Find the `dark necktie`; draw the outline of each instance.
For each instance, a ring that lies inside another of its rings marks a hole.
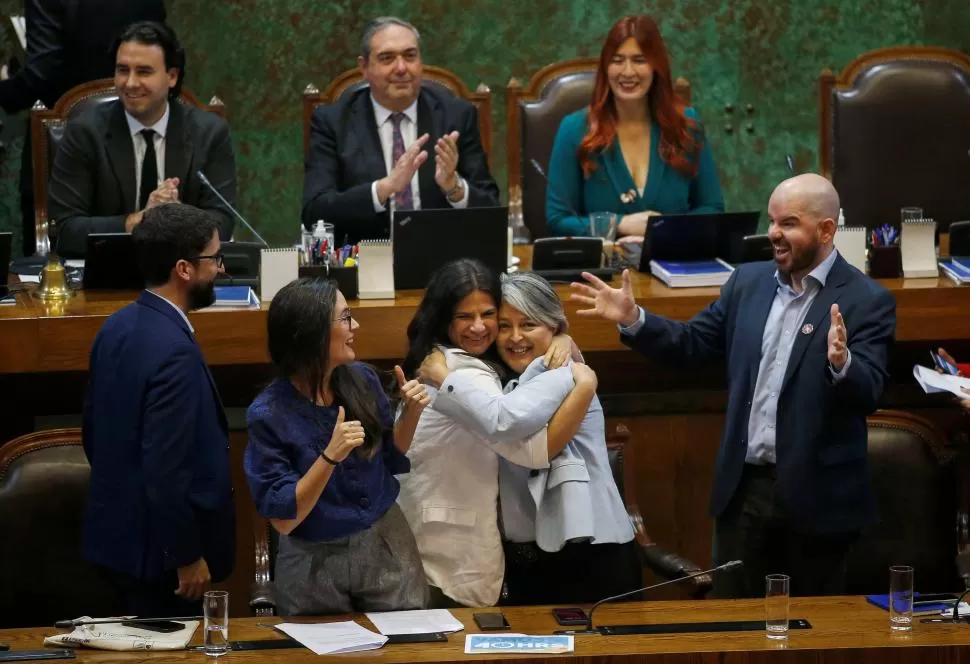
[[[401,123],[406,117],[404,113],[393,113],[390,117],[393,126],[392,147],[392,168],[398,161],[406,151],[401,130]],[[413,200],[412,196],[411,181],[407,185],[402,191],[395,193],[395,208],[399,210],[408,210],[413,209]]]
[[[137,211],[144,210],[147,205],[150,194],[157,188],[158,183],[157,160],[154,142],[155,131],[151,129],[144,129],[139,132],[145,140],[146,148],[141,169],[141,179],[139,199]]]

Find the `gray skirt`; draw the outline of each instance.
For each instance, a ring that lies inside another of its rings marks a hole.
[[[428,587],[414,537],[399,506],[395,502],[388,511],[369,528],[345,537],[323,542],[312,542],[284,535],[280,536],[274,579],[278,615],[288,616],[373,611],[387,611],[428,608],[429,600]]]

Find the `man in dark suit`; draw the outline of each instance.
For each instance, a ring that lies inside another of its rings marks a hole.
[[[725,427],[718,456],[710,511],[716,519],[715,556],[717,564],[740,558],[745,564],[740,574],[717,574],[715,589],[720,596],[746,597],[763,596],[765,573],[789,573],[792,595],[836,595],[844,590],[847,554],[860,529],[877,522],[877,510],[868,475],[866,416],[876,408],[887,378],[887,356],[895,332],[895,301],[889,292],[847,263],[833,247],[840,201],[831,183],[819,176],[807,173],[781,183],[772,195],[768,209],[775,262],[740,265],[722,289],[719,299],[688,322],[671,321],[646,312],[634,303],[629,274],[624,272],[622,289],[614,289],[589,275],[583,275],[593,286],[574,284],[573,299],[591,306],[579,314],[597,314],[620,324],[623,342],[641,353],[685,368],[716,360],[726,360],[729,395]]]
[[[58,251],[64,256],[84,256],[88,233],[130,232],[141,220],[145,210],[162,203],[180,201],[202,208],[217,221],[221,240],[231,239],[234,216],[195,174],[199,168],[230,203],[235,201],[236,172],[228,125],[221,117],[177,102],[184,74],[185,58],[173,31],[163,24],[144,22],[129,26],[117,41],[115,83],[120,100],[98,105],[69,122],[53,163],[48,210],[58,225]]]
[[[302,217],[304,225],[310,229],[319,218],[334,225],[335,240],[356,243],[362,238],[388,237],[390,197],[396,209],[461,208],[498,205],[499,190],[489,171],[478,128],[477,110],[471,103],[423,85],[419,33],[410,23],[389,16],[372,20],[365,31],[358,64],[369,85],[345,95],[332,105],[318,107],[312,114],[310,148],[306,156]],[[426,148],[434,146],[435,157],[432,161]]]
[[[199,599],[211,582],[226,579],[233,567],[235,526],[228,449],[228,427],[220,399],[186,313],[214,302],[214,280],[223,267],[216,222],[202,210],[172,202],[152,208],[132,233],[138,261],[148,287],[136,301],[109,317],[96,338],[90,356],[90,378],[84,409],[83,445],[92,470],[83,533],[84,558],[104,569],[120,590],[132,615],[157,617],[199,614]]]
[[[165,22],[166,14],[163,0],[25,0],[24,15],[26,26],[26,59],[21,68],[9,78],[0,82],[0,105],[9,114],[29,109],[39,100],[50,109],[66,91],[82,83],[111,76],[114,69],[114,56],[111,45],[124,28],[135,21],[148,20]],[[35,252],[31,139],[28,118],[21,161],[20,183],[24,255],[30,255]]]

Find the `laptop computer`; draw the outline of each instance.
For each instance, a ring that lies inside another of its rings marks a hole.
[[[0,232],[0,266],[3,266],[3,276],[0,282],[0,298],[6,297],[9,291],[7,286],[11,264],[10,260],[12,248],[12,232]]]
[[[497,273],[505,273],[508,266],[508,208],[503,206],[460,209],[438,209],[395,211],[392,223],[394,289],[424,289],[434,271],[450,261],[463,258],[477,259]]]
[[[134,247],[130,233],[94,233],[88,235],[87,240],[84,272],[82,282],[85,290],[141,290],[145,285],[138,267]]]
[[[638,271],[650,273],[650,260],[681,261],[707,260],[720,258],[730,263],[741,262],[744,252],[744,238],[756,234],[760,215],[759,211],[705,214],[661,215],[649,219]]]
[[[216,285],[242,285],[258,289],[261,251],[266,246],[258,242],[244,242],[233,241],[220,243],[220,251],[223,255],[224,265],[224,273],[219,274],[216,278]]]

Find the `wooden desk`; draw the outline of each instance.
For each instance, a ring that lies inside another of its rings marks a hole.
[[[791,618],[807,618],[813,629],[792,631],[786,641],[778,642],[767,639],[763,631],[723,633],[616,636],[577,635],[573,654],[541,657],[517,656],[470,656],[462,654],[466,633],[479,633],[469,608],[452,611],[465,624],[465,631],[450,635],[447,643],[389,645],[379,650],[338,656],[340,662],[372,662],[377,660],[391,664],[410,662],[487,662],[511,659],[535,662],[662,662],[690,664],[763,662],[824,664],[966,662],[970,657],[970,625],[922,624],[917,617],[913,632],[899,636],[890,633],[887,613],[871,606],[861,597],[791,599]],[[605,606],[596,611],[597,624],[644,624],[741,620],[763,620],[763,602],[759,600],[680,602],[655,602]],[[159,664],[166,662],[204,661],[200,652],[115,653],[80,649],[77,659],[84,662],[140,662]],[[547,607],[504,608],[513,632],[548,635],[558,628]],[[295,662],[316,662],[320,659],[306,648],[231,653],[226,661]],[[279,618],[248,618],[230,620],[230,640],[260,640],[282,637],[279,633],[258,625],[281,622]],[[14,650],[42,648],[43,637],[57,632],[49,627],[0,631],[0,642],[9,643]],[[336,620],[355,618],[365,627],[375,629],[363,616],[325,619]],[[201,643],[201,628],[195,634],[194,643]]]
[[[65,304],[46,305],[25,295],[19,296],[17,305],[0,307],[0,373],[39,373],[87,370],[89,351],[94,338],[106,318],[135,298],[134,292],[80,292]],[[945,339],[970,339],[970,288],[956,288],[947,278],[896,280],[882,281],[897,299],[897,341],[929,341]],[[190,318],[209,365],[214,366],[267,363],[265,327],[266,310],[229,310],[213,308],[193,313]],[[363,360],[389,360],[403,357],[406,352],[405,329],[415,312],[424,291],[400,291],[396,299],[355,301],[350,302],[361,328],[357,336],[357,351]],[[718,288],[670,289],[648,275],[633,273],[635,301],[652,312],[678,320],[687,320],[717,298]],[[584,352],[623,351],[615,326],[601,319],[576,316],[576,306],[568,301],[569,287],[558,286],[570,323],[570,332]],[[516,247],[525,268],[531,264],[531,247]]]

